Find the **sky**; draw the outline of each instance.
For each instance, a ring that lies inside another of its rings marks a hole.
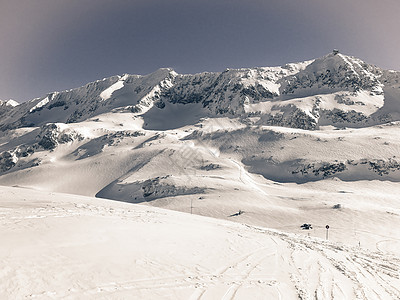
[[[336,48],[345,54],[352,55],[383,68],[400,70],[400,0],[394,0],[129,0],[0,0],[0,100],[13,99],[20,102],[43,96],[50,92],[78,87],[95,80],[114,75],[131,74],[148,74],[162,67],[170,67],[179,73],[196,73],[206,71],[222,71],[228,68],[275,66],[324,56]]]

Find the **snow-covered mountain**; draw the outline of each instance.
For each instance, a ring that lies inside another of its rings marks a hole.
[[[43,167],[59,169],[53,161],[47,161],[47,157],[55,155],[59,145],[64,145],[62,155],[74,165],[83,162],[82,152],[103,162],[104,153],[127,150],[120,144],[133,145],[132,153],[146,152],[145,160],[129,165],[128,171],[138,165],[151,165],[151,160],[166,156],[180,162],[180,149],[198,154],[212,164],[220,166],[224,164],[220,157],[230,157],[245,165],[248,171],[282,182],[303,182],[337,176],[344,180],[377,179],[400,180],[400,161],[397,157],[399,144],[396,134],[400,117],[400,72],[386,71],[355,58],[335,52],[318,59],[279,67],[229,70],[219,73],[204,73],[192,75],[180,75],[170,69],[161,69],[147,76],[132,75],[114,76],[68,91],[51,93],[41,98],[17,105],[12,100],[0,103],[2,139],[0,158],[0,182],[9,182],[17,173],[23,185],[26,171],[35,172]],[[108,184],[125,175],[115,159],[116,172],[102,181]],[[87,194],[95,195],[94,190],[104,196],[103,185],[97,186]],[[215,149],[222,156],[210,155],[209,148]],[[159,177],[158,172],[153,172],[153,179]],[[149,150],[143,151],[144,145],[150,145]],[[144,182],[152,178],[142,177]],[[166,171],[159,174],[171,175]],[[189,166],[190,162],[180,163]]]
[[[171,69],[161,69],[146,76],[131,75],[115,76],[87,84],[82,87],[68,91],[51,93],[44,97],[20,104],[3,117],[0,124],[2,130],[31,126],[39,126],[51,122],[76,123],[108,111],[128,111],[144,117],[148,114],[164,115],[162,110],[177,109],[178,104],[189,106],[197,105],[198,116],[206,117],[219,116],[240,117],[258,125],[270,125],[306,129],[316,129],[324,125],[362,127],[400,120],[400,111],[398,103],[400,83],[400,72],[386,71],[355,58],[337,53],[332,53],[323,57],[306,62],[276,67],[232,70],[228,69],[221,73],[205,73],[190,75],[179,75]],[[170,117],[166,112],[164,118]],[[157,125],[148,124],[151,128]]]
[[[304,233],[299,225],[312,222],[314,230],[306,232],[316,238],[325,238],[325,225],[330,223],[333,242],[398,256],[400,247],[398,194],[400,187],[400,72],[384,70],[355,58],[335,52],[318,59],[276,67],[251,68],[181,76],[171,69],[161,69],[149,75],[125,75],[106,78],[69,91],[57,92],[18,105],[11,101],[0,101],[0,185],[25,187],[50,193],[56,192],[104,198],[133,203],[139,203],[286,231],[297,234]],[[355,249],[346,248],[346,254],[335,260],[332,255],[333,266],[325,264],[326,257],[315,256],[320,265],[319,271],[310,270],[299,275],[320,274],[333,277],[333,267],[352,280],[347,291],[337,291],[337,283],[318,291],[306,286],[307,293],[357,296],[374,299],[367,294],[359,295],[353,286],[368,285],[371,280],[354,275],[359,265],[346,265],[343,261],[354,257]],[[376,271],[376,266],[382,262],[378,259],[372,266],[382,282],[374,291],[378,292],[383,288],[388,297],[398,297],[399,291],[391,282],[399,278],[397,273],[391,271],[392,264],[382,268],[383,272],[389,268],[389,278]],[[328,251],[297,237],[288,244],[294,247],[298,243],[319,253]],[[10,227],[15,216],[4,211],[2,215]],[[379,256],[369,251],[365,256],[366,262]],[[78,215],[85,211],[79,208],[74,212]],[[320,270],[330,268],[328,274]],[[364,287],[364,293],[372,292]]]

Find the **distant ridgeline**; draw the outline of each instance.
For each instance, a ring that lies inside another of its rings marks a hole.
[[[294,63],[279,67],[267,67],[239,69],[230,69],[217,73],[203,73],[191,75],[180,75],[169,69],[160,69],[153,73],[145,76],[132,75],[116,76],[90,83],[82,87],[68,91],[51,93],[42,98],[32,100],[18,105],[0,102],[0,130],[5,130],[31,126],[41,126],[45,124],[58,122],[67,123],[80,122],[106,112],[130,112],[140,116],[155,110],[162,110],[169,106],[175,105],[177,110],[184,105],[197,105],[204,117],[222,116],[239,117],[249,124],[279,126],[306,129],[316,129],[324,125],[333,125],[337,127],[363,127],[400,120],[400,72],[383,70],[353,57],[342,55],[337,49],[332,53],[320,58],[300,63]]]

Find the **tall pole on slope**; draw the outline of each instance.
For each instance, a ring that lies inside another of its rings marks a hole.
[[[191,198],[191,213],[192,215],[193,205],[193,198]]]
[[[328,240],[328,237],[329,225],[326,225],[326,240]]]

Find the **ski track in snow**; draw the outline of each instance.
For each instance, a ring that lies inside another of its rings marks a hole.
[[[387,299],[388,294],[393,299],[400,299],[400,289],[394,286],[390,281],[394,279],[399,281],[400,260],[396,257],[379,253],[370,252],[360,249],[350,249],[343,245],[336,245],[331,243],[314,240],[307,240],[307,238],[292,237],[286,234],[270,232],[270,234],[276,234],[291,245],[294,249],[291,254],[291,258],[294,263],[294,253],[299,250],[308,252],[313,251],[317,252],[355,285],[354,292],[356,299]],[[316,291],[317,295],[320,290],[325,296],[327,293],[326,281],[320,280],[319,285]],[[312,299],[311,295],[304,293],[302,288],[297,287],[300,299]],[[382,290],[385,294],[378,294],[375,289],[371,288],[371,283],[376,283],[376,290]],[[343,254],[345,259],[337,255],[338,253]],[[265,231],[254,227],[257,230]],[[301,280],[297,279],[300,284]],[[307,273],[303,275],[311,275]]]
[[[234,259],[227,258],[227,263],[211,269],[202,267],[184,267],[188,270],[178,276],[139,278],[123,281],[113,281],[84,289],[64,291],[49,290],[39,294],[33,293],[26,298],[54,298],[88,296],[86,297],[108,296],[112,297],[113,293],[124,291],[130,291],[139,296],[141,292],[189,289],[193,290],[189,299],[213,299],[217,296],[221,299],[242,299],[248,289],[261,289],[273,299],[286,299],[288,288],[280,284],[280,270],[289,270],[291,274],[290,279],[299,299],[323,299],[336,297],[343,299],[400,299],[400,289],[393,283],[399,280],[400,259],[381,253],[376,253],[357,248],[353,248],[327,241],[294,235],[258,227],[231,223],[222,223],[225,229],[235,235],[248,235],[248,232],[256,233],[261,238],[257,243],[261,246]],[[147,208],[138,210],[133,205],[131,210],[83,203],[73,203],[73,205],[57,205],[53,203],[34,208],[21,207],[14,210],[1,209],[0,219],[1,225],[7,228],[28,228],[41,220],[56,218],[73,218],[89,216],[117,219],[133,220],[144,224],[157,222],[162,211],[153,211]],[[161,270],[167,270],[169,266],[151,263]]]
[[[246,185],[248,184],[253,187],[261,193],[266,196],[268,195],[264,190],[259,187],[259,183],[258,183],[252,179],[249,173],[245,170],[243,166],[234,160],[233,159],[229,159],[232,163],[236,165],[239,171],[239,179],[242,183]]]
[[[202,299],[202,296],[211,288],[223,286],[229,286],[225,294],[221,299],[233,299],[237,291],[243,284],[252,285],[259,283],[262,279],[252,278],[250,276],[253,270],[266,258],[277,254],[277,249],[270,250],[268,247],[262,247],[244,255],[226,265],[223,266],[210,273],[202,269],[202,274],[194,273],[190,275],[156,278],[147,278],[129,281],[119,282],[111,282],[108,284],[97,286],[84,291],[79,291],[78,294],[91,295],[104,292],[108,293],[119,290],[176,289],[174,288],[193,287],[196,289],[190,299]],[[141,213],[85,204],[74,204],[75,209],[69,209],[49,205],[25,212],[25,208],[18,216],[7,218],[4,213],[0,220],[3,220],[2,225],[10,225],[10,223],[19,226],[20,221],[34,219],[57,218],[69,218],[77,216],[96,216],[100,215],[106,217],[118,216],[122,218],[133,218],[146,222],[146,214]],[[50,296],[58,293],[55,291],[49,291],[43,294],[30,295],[30,299],[46,295]],[[271,280],[267,285],[276,286],[276,280]],[[28,223],[24,226],[29,227],[31,223]]]

